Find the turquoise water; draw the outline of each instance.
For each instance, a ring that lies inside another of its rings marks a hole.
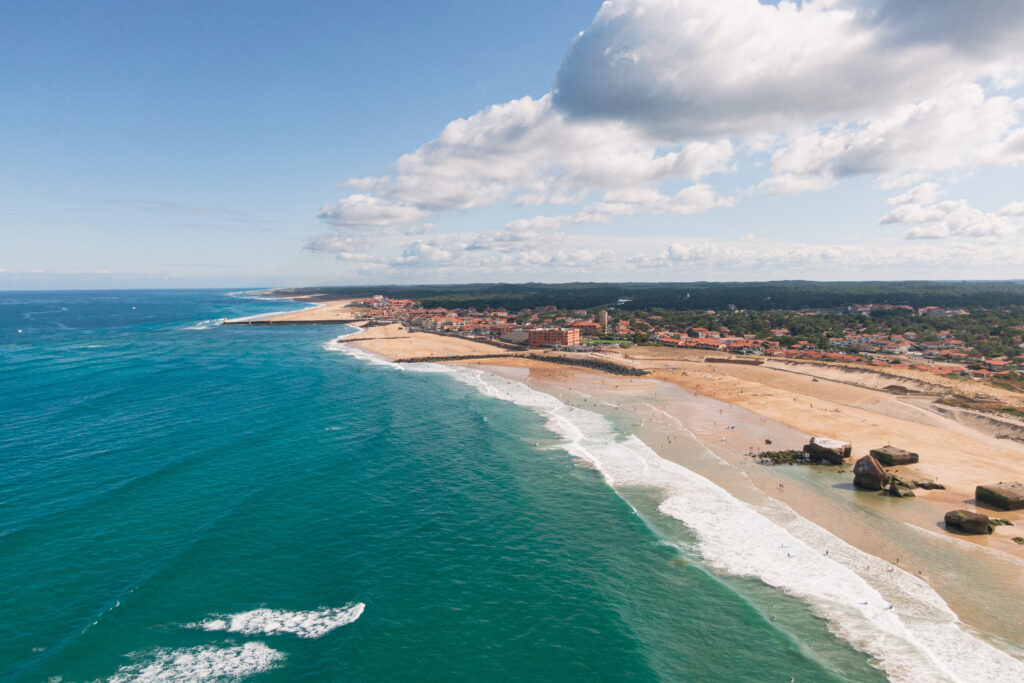
[[[706,569],[689,548],[685,527],[655,513],[656,499],[639,489],[623,499],[593,469],[575,464],[536,412],[489,397],[447,375],[397,372],[324,348],[337,327],[234,328],[201,321],[269,312],[290,306],[212,291],[0,293],[0,677],[4,680],[300,680],[591,680],[870,681],[884,678],[864,656],[836,638],[801,603],[750,580],[728,580]]]

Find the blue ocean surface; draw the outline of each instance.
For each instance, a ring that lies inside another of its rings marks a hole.
[[[337,326],[221,327],[216,320],[298,307],[293,303],[206,290],[184,291],[0,293],[0,681],[180,680],[325,681],[435,680],[836,681],[883,681],[884,675],[796,600],[748,579],[729,580],[706,568],[687,543],[686,527],[665,517],[652,524],[656,497],[645,510],[643,490],[625,500],[596,471],[573,460],[537,412],[487,396],[444,373],[400,372],[333,351],[324,344],[341,332]]]

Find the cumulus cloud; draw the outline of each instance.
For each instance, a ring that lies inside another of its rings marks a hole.
[[[904,235],[906,239],[943,239],[953,237],[984,238],[1002,238],[1024,234],[1024,202],[1011,203],[994,212],[987,213],[970,206],[966,199],[923,205],[916,202],[902,203],[880,219],[881,224],[907,225],[912,226]]]
[[[1019,233],[1024,203],[1010,204],[991,214],[973,208],[964,200],[944,202],[936,176],[983,167],[1024,163],[1024,99],[1018,89],[1024,76],[1024,15],[1017,0],[991,0],[984,8],[957,0],[783,0],[774,4],[750,0],[607,0],[587,28],[570,45],[549,94],[496,104],[446,125],[434,139],[395,160],[383,175],[353,177],[341,184],[348,194],[323,206],[318,216],[334,233],[313,239],[305,248],[370,267],[513,273],[516,268],[673,268],[697,264],[725,268],[822,267],[849,257],[874,264],[878,250],[829,245],[794,245],[770,250],[712,240],[688,242],[682,233],[656,251],[600,249],[581,230],[597,224],[636,224],[644,216],[693,216],[734,206],[749,193],[775,195],[828,190],[855,176],[873,176],[883,188],[911,188],[889,199],[882,225],[906,225],[905,238],[1002,238]],[[480,227],[476,232],[447,233],[443,215],[494,206],[543,207],[544,214]],[[948,239],[940,244],[950,253],[998,256]],[[702,229],[696,219],[677,219],[680,229]],[[732,173],[749,191],[719,183]],[[918,245],[906,258],[932,253]]]
[[[492,107],[448,124],[437,138],[397,160],[389,173],[378,178],[359,178],[348,181],[347,186],[362,190],[323,207],[319,217],[334,227],[382,227],[422,220],[430,215],[453,210],[467,210],[509,199],[525,205],[576,203],[590,193],[654,183],[670,178],[685,178],[696,181],[709,174],[727,169],[736,150],[729,140],[693,141],[667,149],[661,141],[621,122],[570,123],[552,106],[550,95],[537,99],[528,97]]]
[[[1013,71],[1020,65],[1002,49],[981,49],[986,40],[997,40],[1005,47],[1024,35],[1024,14],[1002,5],[998,20],[978,17],[988,12],[962,8],[953,0],[942,2],[943,19],[932,18],[933,3],[894,2],[881,5],[826,0],[764,4],[754,0],[610,0],[604,3],[590,28],[576,38],[557,73],[553,90],[557,106],[574,117],[632,121],[667,139],[760,133],[833,118],[858,118],[875,109],[928,96],[945,85]],[[973,40],[967,41],[958,20],[973,28]],[[900,6],[905,4],[918,6],[912,11]]]
[[[353,194],[332,204],[325,204],[318,215],[321,220],[335,227],[379,227],[411,222],[423,219],[429,215],[429,211],[410,205],[365,194]]]
[[[823,273],[835,277],[848,271],[892,273],[892,269],[939,268],[954,266],[979,266],[993,264],[1013,267],[1024,254],[1024,244],[1011,246],[964,243],[938,244],[889,244],[884,250],[868,245],[788,244],[764,250],[739,247],[725,243],[705,242],[674,243],[657,252],[638,254],[625,259],[629,265],[639,269],[671,273],[684,269],[689,273],[725,273],[748,278],[754,273],[762,272],[773,273],[795,270]]]
[[[1017,151],[1011,146],[1021,131],[1024,100],[1001,96],[987,97],[982,87],[976,84],[961,84],[936,95],[857,122],[838,124],[824,130],[812,130],[787,137],[783,144],[771,157],[772,182],[775,178],[794,179],[789,188],[799,190],[829,186],[840,178],[864,174],[882,175],[883,184],[901,185],[935,172],[986,165],[1014,164],[1024,160],[1024,149]]]
[[[369,263],[379,262],[381,259],[371,252],[372,243],[363,237],[341,236],[334,234],[326,234],[315,237],[304,246],[305,250],[317,253],[331,255],[339,260]]]

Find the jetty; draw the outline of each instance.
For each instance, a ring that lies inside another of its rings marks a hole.
[[[223,325],[266,326],[303,325],[335,325],[344,324],[363,323],[367,322],[367,318],[331,319],[301,319],[297,318],[289,319],[264,318],[266,319],[260,319],[248,320],[244,319],[228,320],[224,321]]]

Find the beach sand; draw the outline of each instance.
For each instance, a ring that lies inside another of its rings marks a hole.
[[[300,310],[266,317],[261,319],[275,322],[295,322],[299,321],[318,322],[357,321],[365,317],[367,309],[352,305],[354,300],[346,299],[329,299],[323,300],[316,296],[294,296],[287,299],[307,303],[314,303],[318,306]]]
[[[873,373],[849,373],[826,366],[784,362],[755,365],[704,362],[707,355],[652,346],[599,355],[652,371],[645,377],[621,376],[516,357],[463,360],[457,363],[518,380],[576,406],[601,412],[624,431],[632,432],[664,458],[676,461],[753,505],[772,498],[854,546],[928,580],[966,623],[1024,646],[1018,613],[1004,606],[1017,604],[1024,585],[1024,547],[1011,540],[1024,534],[1024,511],[997,511],[974,506],[975,484],[1024,479],[1024,444],[995,437],[1000,427],[939,412],[927,393],[899,397],[882,389],[900,381],[922,392],[930,386],[918,378],[879,377]],[[921,464],[892,469],[905,479],[933,479],[947,486],[947,490],[917,490],[915,499],[897,499],[853,488],[851,463],[872,448],[890,444],[921,454]],[[490,344],[390,327],[369,328],[345,342],[390,359],[503,353]],[[854,456],[846,466],[763,466],[749,455],[760,450],[800,449],[811,434],[852,442]],[[976,509],[1014,524],[997,527],[992,536],[967,536],[946,532],[942,520],[946,510]],[[706,448],[709,457],[694,457],[693,438]]]

